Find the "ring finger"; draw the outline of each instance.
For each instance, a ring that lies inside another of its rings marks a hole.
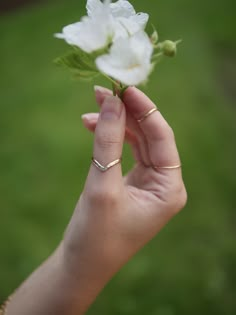
[[[128,110],[139,123],[141,129],[148,143],[149,153],[152,165],[160,169],[168,167],[176,166],[180,165],[180,160],[175,141],[174,135],[172,130],[159,111],[154,111],[155,106],[151,100],[147,96],[137,89],[132,87],[128,89],[124,95],[124,101]]]

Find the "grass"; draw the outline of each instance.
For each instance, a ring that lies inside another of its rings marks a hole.
[[[234,33],[236,24],[233,15],[235,4],[230,0],[211,3],[201,0],[195,3],[186,0],[149,2],[134,0],[133,4],[141,11],[151,12],[151,21],[156,25],[161,38],[183,39],[176,59],[166,60],[159,65],[144,91],[154,100],[174,129],[183,164],[183,171],[189,197],[188,206],[164,230],[115,276],[91,308],[88,314],[183,315],[196,314],[233,315],[236,311],[236,297],[235,208],[235,159],[236,155],[235,138],[235,94],[232,83],[236,72]],[[92,136],[83,128],[80,117],[85,111],[97,111],[91,85],[71,80],[69,73],[53,66],[52,59],[65,52],[66,46],[60,41],[52,38],[52,34],[61,30],[62,26],[77,20],[85,12],[84,1],[71,0],[66,1],[49,1],[37,6],[32,6],[1,17],[0,22],[1,47],[0,52],[0,140],[0,207],[1,211],[0,228],[0,301],[12,292],[52,251],[61,238],[83,186],[89,166],[92,149]],[[127,147],[124,154],[124,172],[133,164]],[[95,84],[102,84],[103,80],[97,80]]]

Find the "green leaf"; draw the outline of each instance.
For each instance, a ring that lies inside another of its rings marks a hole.
[[[71,70],[72,73],[75,78],[83,80],[89,81],[93,79],[99,75],[100,74],[97,70],[97,72],[82,70],[78,70],[78,69],[76,70]]]
[[[71,50],[63,56],[56,59],[55,62],[57,65],[69,68],[76,77],[82,79],[92,79],[96,76],[99,75],[99,71],[96,67],[95,60],[99,55],[106,53],[105,49],[98,51],[94,52],[90,54],[83,51],[77,47],[73,47],[73,50]]]

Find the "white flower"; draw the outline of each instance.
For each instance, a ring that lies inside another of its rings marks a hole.
[[[87,0],[86,8],[88,16],[91,17],[93,17],[96,12],[99,11],[103,10],[103,9],[108,7],[110,4],[111,0],[107,0],[103,2],[102,2],[99,0]]]
[[[113,23],[111,15],[109,9],[109,0],[103,3],[99,0],[88,0],[87,7],[89,16],[83,17],[81,21],[64,27],[62,33],[56,34],[55,35],[57,38],[64,39],[68,44],[80,47],[84,51],[88,53],[101,49],[105,47],[111,42],[114,35]]]
[[[149,15],[145,13],[136,13],[133,6],[126,0],[119,0],[115,3],[111,3],[110,6],[111,13],[114,18],[115,18],[117,22],[120,22],[123,27],[126,28],[129,34],[132,35],[136,32],[142,29],[144,30],[148,21],[149,17]]]
[[[130,37],[117,39],[112,46],[109,54],[103,55],[97,58],[96,61],[97,68],[102,72],[126,85],[137,85],[145,81],[150,73],[152,69],[151,59],[153,51],[153,46],[150,41],[147,35],[144,31],[141,31]]]
[[[144,30],[148,21],[149,17],[149,15],[145,13],[137,13],[136,15],[136,12],[133,6],[126,0],[118,0],[118,1],[114,3],[110,3],[110,11],[113,18],[114,28],[114,42],[117,38],[122,37],[126,37],[131,36],[137,32],[141,30]],[[90,1],[96,1],[94,0],[87,0]]]
[[[67,26],[63,28],[63,34],[55,34],[56,38],[64,39],[69,45],[77,46],[87,53],[91,53],[94,51],[101,49],[105,47],[109,44],[109,40],[113,37],[113,33],[108,24],[98,20],[90,19],[86,17],[81,22],[75,23]]]
[[[145,13],[137,13],[132,5],[126,0],[119,0],[115,3],[111,3],[111,0],[107,0],[103,3],[99,0],[87,0],[87,6],[86,4],[87,13],[89,17],[94,18],[99,10],[102,11],[105,9],[109,8],[110,18],[109,20],[110,24],[110,29],[112,29],[114,37],[113,41],[120,37],[127,37],[132,35],[141,30],[144,30],[149,19],[149,15]]]
[[[56,38],[64,39],[68,44],[80,47],[83,50],[88,53],[104,48],[110,43],[121,37],[126,37],[131,36],[137,32],[144,29],[149,18],[148,14],[142,13],[136,13],[132,5],[126,0],[119,0],[115,3],[111,3],[111,0],[106,0],[102,2],[99,0],[87,0],[87,4],[86,7],[88,16],[81,19],[81,21],[64,27],[62,33],[55,34]]]
[[[128,19],[132,21],[134,23],[136,23],[140,30],[145,28],[149,18],[149,15],[145,13],[137,13],[136,15],[136,12],[133,6],[126,0],[119,0],[114,3],[111,3],[111,0],[107,0],[103,3],[99,0],[87,0],[87,6],[86,4],[87,13],[89,17],[93,17],[95,12],[98,10],[103,10],[105,5],[105,7],[109,6],[110,12],[114,19],[118,21],[121,19]]]

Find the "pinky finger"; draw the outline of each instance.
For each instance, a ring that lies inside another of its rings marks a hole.
[[[84,125],[89,131],[94,132],[96,127],[99,116],[99,113],[90,113],[82,115],[82,118],[81,116]]]

